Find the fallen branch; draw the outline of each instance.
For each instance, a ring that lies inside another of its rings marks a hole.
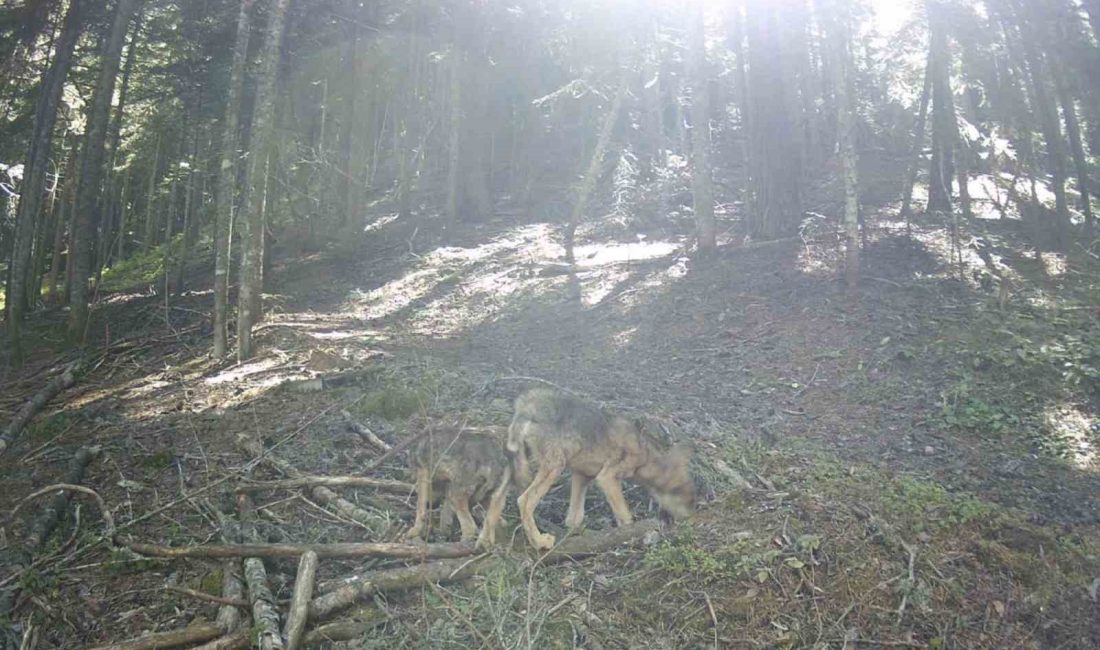
[[[357,476],[320,476],[300,475],[294,478],[268,481],[252,481],[241,483],[237,488],[237,492],[244,492],[281,489],[295,489],[305,487],[321,486],[334,487],[367,487],[398,494],[409,495],[415,487],[408,482],[386,479],[380,479]]]
[[[207,623],[199,623],[182,629],[166,632],[150,634],[120,643],[99,646],[91,650],[159,650],[193,644],[206,642],[216,638],[223,634],[222,630],[215,624]]]
[[[69,491],[58,491],[51,500],[47,502],[27,527],[27,533],[21,548],[16,549],[9,567],[11,576],[18,576],[34,564],[34,556],[56,528],[68,506],[69,498]],[[99,454],[99,448],[80,448],[71,461],[64,481],[65,485],[76,485],[82,480],[86,467]],[[12,588],[0,594],[0,620],[10,620],[18,589]]]
[[[243,626],[232,633],[199,646],[195,646],[190,650],[244,650],[250,646],[250,634],[251,630],[247,626]]]
[[[14,442],[33,418],[39,412],[54,398],[64,390],[69,388],[75,384],[77,375],[82,364],[80,360],[67,365],[61,373],[52,379],[24,405],[9,424],[7,428],[0,437],[0,456],[4,453]]]
[[[41,496],[61,491],[78,492],[92,496],[99,508],[107,530],[106,537],[109,541],[115,537],[115,526],[113,518],[102,497],[95,491],[84,486],[66,483],[59,483],[42,488],[23,498],[11,512],[10,518],[14,519],[23,506]]]
[[[250,603],[242,598],[235,598],[223,596],[219,596],[188,588],[171,585],[165,587],[165,591],[189,597],[198,600],[233,607],[248,607]]]
[[[306,633],[302,640],[302,647],[316,647],[335,642],[359,640],[372,629],[386,622],[389,618],[381,614],[376,620],[369,620],[349,619],[332,622],[318,627]],[[230,634],[200,646],[196,646],[191,650],[244,650],[250,646],[250,631],[247,627]]]
[[[341,414],[347,422],[349,429],[369,444],[384,452],[390,451],[393,448],[368,428],[355,420],[348,411],[342,409]]]
[[[377,523],[377,518],[367,511],[344,499],[328,488],[318,485],[311,490],[311,496],[323,504],[328,505],[340,515],[369,527]],[[268,463],[284,474],[294,479],[302,479],[306,476],[287,462],[265,453],[263,446],[259,441],[242,434],[238,438],[238,442],[244,451]]]
[[[244,587],[240,577],[237,572],[241,565],[231,560],[226,560],[222,565],[222,599],[227,602],[220,607],[215,621],[224,632],[232,634],[241,627],[241,609],[247,610],[249,606],[248,601],[244,599]],[[239,528],[235,526],[232,518],[228,517],[219,509],[213,507],[210,503],[206,502],[207,507],[218,520],[221,530],[222,541],[227,544],[239,542]],[[229,601],[235,601],[242,604],[229,604]]]
[[[470,558],[451,559],[368,573],[346,581],[341,587],[313,599],[310,605],[310,620],[321,620],[365,597],[378,591],[385,592],[402,591],[429,583],[453,582],[466,579],[504,565],[507,560],[486,554]],[[636,543],[659,529],[659,523],[654,520],[646,520],[635,524],[598,533],[567,538],[540,558],[541,563],[549,564],[604,552],[616,547],[630,543]]]
[[[378,619],[370,620],[351,619],[335,621],[317,627],[306,634],[302,643],[307,647],[315,646],[328,642],[349,641],[362,639],[364,635],[372,629],[386,622],[389,618],[384,615],[379,615]]]
[[[267,583],[266,570],[262,560],[257,557],[248,557],[243,560],[245,580],[248,587],[249,599],[252,605],[253,629],[255,636],[255,646],[261,650],[280,650],[284,647],[279,631],[279,618],[274,597]],[[243,540],[253,541],[258,537],[252,520],[254,514],[251,501],[247,495],[239,493],[237,501]]]
[[[374,367],[349,371],[326,376],[320,376],[308,379],[292,380],[285,381],[282,385],[294,392],[318,392],[332,388],[351,384],[378,372]]]
[[[428,429],[424,429],[412,436],[408,436],[389,450],[374,460],[362,469],[362,474],[369,474],[391,458],[417,442],[428,433]]]
[[[302,641],[308,617],[308,608],[313,592],[318,564],[318,555],[312,551],[308,551],[300,558],[293,596],[287,616],[284,632],[287,650],[298,650]]]
[[[356,558],[377,557],[420,560],[464,557],[472,555],[475,549],[473,543],[467,542],[433,543],[341,543],[319,544],[240,544],[202,545],[175,547],[124,541],[124,545],[136,553],[149,557],[174,558],[242,558],[246,557],[269,558],[298,557],[311,552],[322,558]]]

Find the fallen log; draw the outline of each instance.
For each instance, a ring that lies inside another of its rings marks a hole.
[[[27,532],[22,545],[14,549],[8,567],[11,575],[18,575],[33,565],[35,555],[56,528],[69,504],[70,491],[58,491],[42,508],[26,528]],[[73,456],[64,480],[64,484],[72,485],[80,483],[88,464],[99,455],[99,447],[82,448]],[[12,588],[0,594],[0,620],[10,620],[18,588]]]
[[[339,588],[313,599],[310,605],[309,615],[311,620],[321,620],[365,597],[374,593],[406,590],[429,583],[439,583],[460,581],[504,565],[506,559],[486,554],[470,558],[450,559],[369,573],[349,579]],[[645,520],[632,525],[564,539],[554,549],[539,557],[540,564],[550,564],[604,552],[629,543],[636,543],[659,531],[659,521]]]
[[[241,483],[236,488],[238,492],[246,492],[279,489],[295,489],[305,487],[323,486],[330,487],[367,487],[404,495],[410,494],[415,488],[412,484],[402,481],[355,476],[322,476],[300,475],[295,478],[265,481],[249,481]]]
[[[384,623],[389,619],[385,615],[379,614],[377,618],[369,620],[355,619],[350,619],[335,621],[317,627],[306,634],[303,640],[304,646],[311,647],[331,642],[359,640],[372,629]]]
[[[347,410],[342,410],[341,414],[345,419],[350,430],[355,433],[367,443],[384,452],[390,451],[393,448],[368,428],[355,420]]]
[[[287,650],[298,650],[302,642],[308,617],[308,608],[313,592],[318,564],[318,555],[312,551],[308,551],[301,556],[298,568],[292,600],[288,612],[284,632]]]
[[[267,583],[267,575],[262,559],[255,557],[246,557],[243,561],[245,579],[252,608],[253,630],[255,634],[255,646],[261,650],[282,650],[284,646],[279,631],[279,617],[274,596]],[[258,537],[253,522],[254,513],[251,501],[247,495],[239,494],[237,500],[242,539],[253,542]]]
[[[222,563],[222,599],[226,601],[218,611],[216,622],[223,631],[232,635],[241,627],[241,609],[248,609],[250,604],[244,597],[244,586],[238,573],[241,564],[228,559]],[[225,515],[221,510],[206,502],[207,507],[218,520],[221,531],[221,536],[223,543],[230,544],[239,542],[240,536],[240,530],[232,518]]]
[[[119,643],[99,646],[91,650],[160,650],[198,643],[204,643],[220,636],[224,633],[216,624],[208,623],[198,623],[181,629],[167,632],[149,634],[133,639]]]
[[[361,639],[367,632],[389,620],[387,616],[381,615],[377,619],[371,620],[350,619],[335,621],[320,626],[306,633],[302,640],[302,647],[309,648],[340,641],[352,641]],[[250,646],[250,631],[247,627],[234,633],[195,647],[190,650],[244,650]]]
[[[311,490],[311,495],[319,502],[330,507],[343,517],[350,519],[369,528],[376,525],[378,519],[369,512],[344,499],[328,488],[318,485]],[[268,463],[284,474],[296,479],[306,476],[287,462],[264,453],[262,443],[241,433],[238,437],[238,443],[244,451],[258,458],[262,458]]]
[[[222,637],[195,647],[190,650],[244,650],[250,646],[250,628],[245,626],[228,635]]]
[[[4,453],[16,440],[35,415],[39,412],[54,398],[63,391],[74,385],[78,374],[82,366],[82,361],[77,361],[67,365],[60,374],[52,379],[21,408],[0,437],[0,456]]]
[[[124,545],[136,553],[149,557],[174,558],[196,558],[217,559],[250,557],[267,558],[277,558],[298,557],[310,552],[315,553],[320,558],[357,558],[376,557],[419,560],[463,557],[472,555],[475,550],[473,542],[421,543],[379,543],[279,544],[217,544],[175,547],[126,541]]]

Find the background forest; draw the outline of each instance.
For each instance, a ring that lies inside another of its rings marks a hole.
[[[0,352],[0,622],[16,647],[87,647],[152,633],[180,636],[111,647],[282,647],[280,618],[295,587],[296,558],[167,558],[133,544],[395,542],[410,516],[401,447],[411,416],[504,426],[524,385],[559,385],[641,418],[665,439],[692,441],[703,504],[694,520],[634,546],[553,567],[498,555],[471,565],[405,582],[395,558],[322,560],[318,595],[356,574],[365,581],[351,615],[313,603],[305,645],[349,638],[354,647],[1094,648],[1100,646],[1100,241],[1094,211],[1100,148],[1100,0],[5,0],[0,6],[0,265],[5,285]],[[310,475],[378,475],[339,492],[308,482]],[[593,498],[593,529],[612,527],[606,504]],[[240,487],[273,477],[305,481],[263,490]],[[549,521],[561,521],[566,495],[552,493]],[[641,490],[629,492],[642,518],[651,513]]]

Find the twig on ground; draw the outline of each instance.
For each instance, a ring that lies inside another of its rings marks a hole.
[[[413,543],[364,542],[359,543],[301,544],[238,544],[204,545],[173,547],[127,541],[123,545],[143,556],[170,558],[231,558],[254,557],[264,558],[297,557],[310,552],[316,553],[321,558],[349,558],[380,557],[423,560],[428,559],[450,559],[470,556],[476,551],[473,542]]]
[[[169,592],[212,603],[235,607],[249,607],[249,601],[239,598],[228,598],[223,596],[219,596],[196,590],[172,585],[168,585],[164,589]]]
[[[321,620],[376,591],[388,592],[405,590],[432,582],[442,583],[465,579],[502,565],[505,560],[487,555],[471,558],[457,558],[368,573],[356,577],[335,590],[317,597],[310,603],[310,620]],[[640,541],[651,533],[659,530],[659,523],[654,520],[646,520],[627,526],[615,528],[595,534],[577,536],[565,540],[554,549],[539,558],[543,564],[557,563],[578,557],[601,553],[619,546]]]
[[[99,646],[91,650],[159,650],[209,641],[222,635],[222,631],[217,625],[208,623],[200,623],[182,629],[166,632],[145,635],[137,638],[119,643]]]
[[[354,419],[346,409],[341,411],[341,414],[345,419],[350,430],[357,434],[361,438],[369,444],[384,452],[390,451],[393,448],[368,428]]]
[[[78,485],[66,483],[59,483],[42,488],[23,498],[11,512],[10,518],[14,519],[18,512],[29,502],[41,496],[60,491],[78,492],[92,496],[100,510],[107,530],[106,537],[113,540],[115,532],[115,526],[113,518],[102,497],[95,491],[90,488]]]
[[[408,482],[386,479],[380,479],[358,476],[318,476],[302,475],[288,479],[265,481],[251,481],[242,483],[236,487],[238,492],[283,489],[295,489],[305,487],[323,486],[332,487],[367,487],[399,494],[407,495],[413,491],[414,486]],[[281,463],[276,467],[282,467]]]
[[[68,491],[58,491],[53,497],[40,511],[27,527],[27,532],[21,547],[15,550],[14,557],[10,564],[12,572],[1,584],[7,584],[20,578],[27,572],[39,564],[34,560],[34,556],[44,544],[56,528],[68,506],[69,500]],[[65,485],[74,485],[82,480],[86,467],[99,453],[99,448],[81,448],[72,458],[65,480]],[[0,619],[7,619],[13,612],[19,589],[10,589],[0,594]]]

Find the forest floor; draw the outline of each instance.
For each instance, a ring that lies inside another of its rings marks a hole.
[[[942,223],[917,222],[912,232],[884,213],[871,219],[860,305],[849,306],[837,274],[840,246],[828,229],[784,242],[743,248],[730,243],[705,266],[686,260],[681,241],[654,236],[615,241],[608,232],[588,232],[575,275],[556,272],[560,249],[549,224],[504,219],[429,236],[434,224],[377,220],[363,237],[323,251],[275,255],[268,314],[257,335],[260,354],[244,365],[208,359],[210,292],[199,290],[169,299],[110,274],[92,328],[96,363],[79,384],[53,403],[0,461],[0,512],[7,513],[31,491],[59,481],[76,448],[97,444],[103,451],[84,479],[111,507],[122,537],[177,546],[215,541],[218,529],[209,511],[231,502],[233,481],[254,466],[237,437],[261,437],[274,455],[311,474],[353,474],[375,454],[347,427],[342,411],[392,443],[404,438],[407,418],[420,412],[480,424],[508,424],[512,399],[525,387],[550,381],[637,417],[662,437],[694,441],[702,502],[694,518],[666,531],[661,542],[554,567],[539,567],[520,549],[498,571],[465,583],[380,595],[355,614],[378,623],[356,647],[819,648],[1100,648],[1100,339],[1097,262],[1083,253],[1063,257],[1020,250],[1019,221],[975,221],[1014,280],[1011,298],[1003,311],[980,280],[981,260],[965,246],[961,274]],[[220,594],[222,564],[217,561],[144,559],[94,543],[103,526],[92,503],[79,498],[81,523],[68,518],[49,550],[55,559],[21,576],[20,617],[6,624],[17,634],[35,623],[43,647],[81,647],[212,620],[217,607],[164,590],[167,584]],[[259,493],[262,533],[274,542],[396,540],[411,518],[411,499],[347,490],[375,519],[351,523],[291,491]],[[41,349],[22,370],[1,379],[0,420],[6,420],[69,357],[53,351],[59,318],[46,312],[38,327]],[[559,533],[568,491],[558,486],[539,511],[546,528]],[[296,562],[278,559],[267,566],[279,599],[291,594]],[[359,372],[350,384],[310,393],[302,378]],[[591,530],[612,526],[606,502],[593,494],[586,524]],[[362,562],[325,560],[322,581],[363,570]],[[23,526],[5,518],[0,546],[15,546]],[[626,493],[641,518],[654,514],[642,489]],[[406,477],[400,457],[378,469],[378,476]],[[254,477],[278,476],[261,464]]]

